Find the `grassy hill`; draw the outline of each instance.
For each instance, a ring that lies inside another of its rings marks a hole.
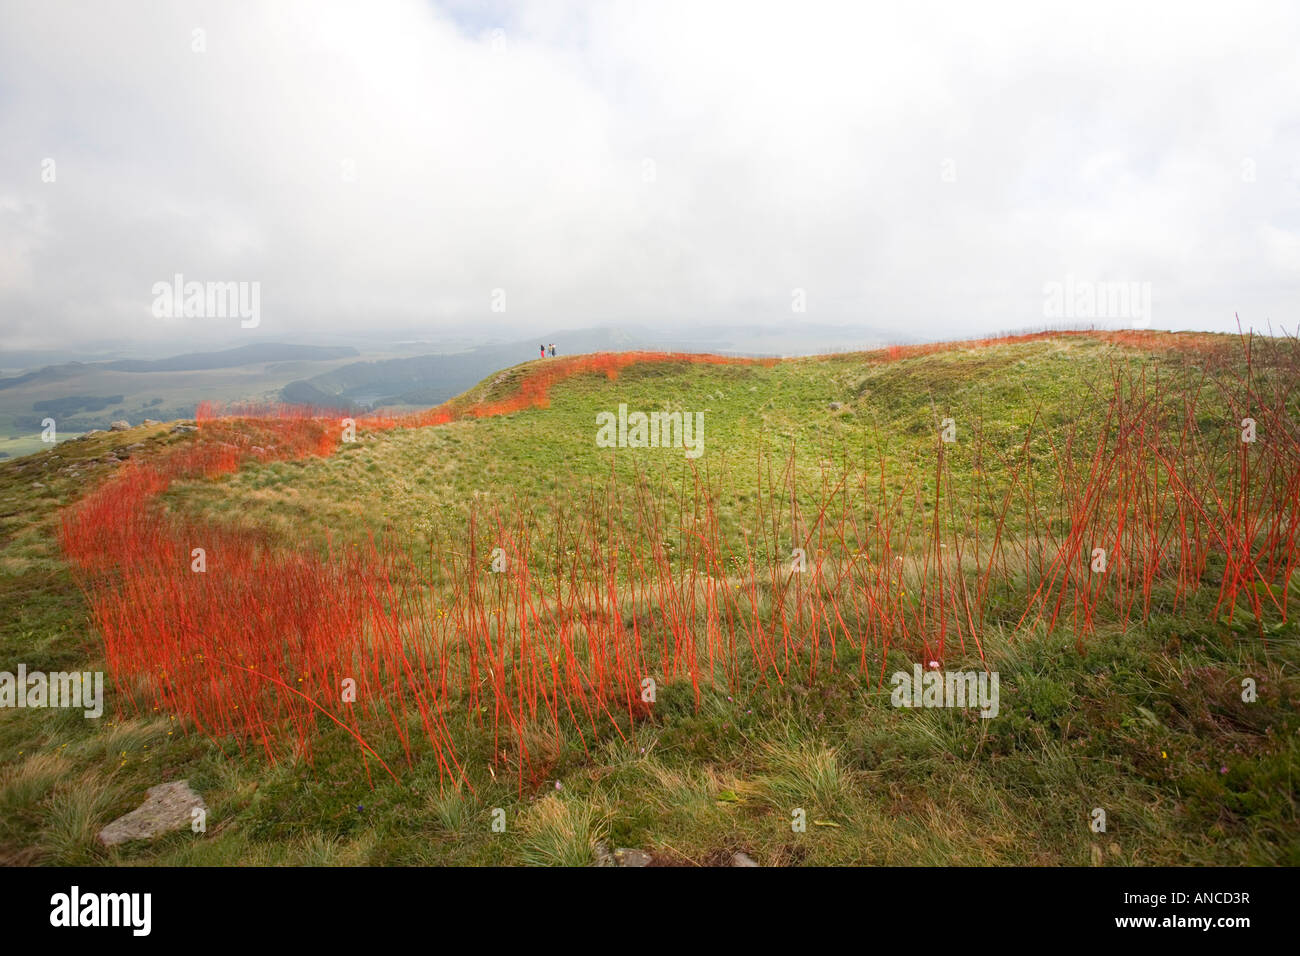
[[[590,863],[599,844],[648,848],[660,863],[713,864],[742,849],[763,864],[1297,864],[1297,627],[1286,611],[1296,547],[1295,343],[1254,343],[1249,358],[1235,338],[1154,334],[1068,334],[763,363],[654,360],[511,367],[423,419],[359,420],[356,442],[337,441],[341,423],[290,419],[205,422],[196,434],[159,427],[88,438],[0,467],[1,669],[105,669],[120,677],[99,722],[66,711],[0,710],[0,853],[7,862],[210,864]],[[93,841],[98,827],[139,803],[148,785],[184,777],[206,798],[210,829],[106,851]],[[998,672],[999,714],[892,706],[889,674],[935,658],[945,668]],[[703,452],[597,445],[597,415],[632,410],[703,415]],[[118,507],[135,469],[168,469],[139,512]],[[358,675],[363,697],[352,709],[332,697],[342,674]],[[1260,443],[1243,452],[1236,431],[1247,413],[1259,419]],[[1109,578],[1085,573],[1097,542],[1110,553]],[[189,571],[190,548],[205,547],[212,563],[202,577]],[[627,695],[647,673],[657,680],[652,704]],[[807,552],[808,571],[791,573],[793,548]],[[1089,828],[1096,807],[1106,811],[1105,833]],[[510,568],[491,572],[494,547]]]

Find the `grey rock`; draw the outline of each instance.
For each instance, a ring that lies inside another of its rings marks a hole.
[[[733,854],[731,861],[732,867],[757,867],[760,865],[743,851],[739,851]]]
[[[632,848],[619,848],[614,851],[614,857],[619,867],[646,867],[652,862],[651,854],[643,850]]]
[[[834,411],[838,411],[843,407],[841,402],[833,401],[829,403],[829,410]]]
[[[129,422],[122,420],[118,420],[110,423],[110,431],[125,431],[131,428]]]
[[[196,426],[183,424],[174,425],[170,430],[170,434],[192,432],[197,430]]]
[[[188,781],[183,780],[160,784],[148,789],[144,803],[138,808],[111,822],[99,832],[99,840],[106,846],[114,846],[134,840],[153,839],[163,834],[190,826],[192,821],[192,810],[197,807],[207,810],[203,799],[189,787]]]
[[[159,421],[147,418],[142,421],[142,426],[155,426],[161,424]]]
[[[617,865],[609,849],[608,845],[603,842],[598,842],[593,851],[593,866],[602,867],[612,867]]]

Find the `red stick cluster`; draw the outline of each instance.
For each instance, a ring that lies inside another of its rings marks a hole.
[[[1288,411],[1297,403],[1295,343],[1247,344],[1245,362],[1198,352],[1199,377],[1183,375],[1178,393],[1156,371],[1115,366],[1108,388],[1080,398],[1080,416],[1063,429],[1031,426],[1017,449],[987,440],[979,421],[963,423],[964,440],[945,444],[937,421],[932,456],[899,476],[884,461],[823,467],[810,489],[792,453],[782,462],[760,461],[757,494],[747,514],[719,513],[727,482],[693,466],[687,483],[659,487],[645,474],[571,493],[540,516],[521,503],[472,511],[464,533],[419,553],[392,538],[321,554],[294,552],[261,535],[182,520],[158,506],[172,480],[227,474],[244,463],[331,454],[340,439],[338,418],[278,408],[248,409],[237,419],[203,408],[198,439],[149,464],[132,463],[66,513],[60,541],[79,574],[124,702],[178,716],[217,740],[262,747],[273,758],[286,745],[306,752],[322,720],[344,728],[387,773],[394,755],[412,762],[431,752],[448,785],[469,782],[453,740],[456,721],[492,731],[494,765],[508,767],[521,789],[544,775],[562,736],[575,731],[583,742],[612,733],[632,742],[659,689],[688,682],[696,700],[709,687],[740,694],[848,665],[879,685],[891,654],[940,665],[952,654],[983,657],[982,637],[989,625],[1072,625],[1080,640],[1103,619],[1129,625],[1177,607],[1209,580],[1218,585],[1218,611],[1231,617],[1243,599],[1261,628],[1268,614],[1284,620],[1295,563],[1300,499],[1300,442]],[[596,371],[612,378],[634,362],[682,360],[662,353],[621,353],[536,362],[505,399],[447,405],[413,416],[358,419],[362,428],[412,427],[545,405],[557,380]]]

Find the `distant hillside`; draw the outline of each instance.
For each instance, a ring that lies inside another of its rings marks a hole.
[[[483,346],[462,351],[352,363],[284,387],[281,398],[289,402],[337,406],[424,406],[437,404],[455,396],[497,370],[538,357],[538,345],[555,343],[558,357],[590,352],[646,349],[760,356],[772,356],[804,351],[815,344],[834,343],[841,348],[851,343],[861,348],[879,344],[881,337],[869,330],[846,331],[819,327],[801,335],[778,329],[746,330],[713,326],[682,330],[659,330],[647,328],[597,328],[539,334],[537,338]]]
[[[342,346],[320,346],[266,343],[249,345],[220,351],[192,353],[156,360],[120,360],[103,363],[104,368],[116,371],[135,372],[184,371],[225,368],[279,361],[320,361],[352,357],[360,354],[355,348]]]
[[[211,370],[283,361],[327,361],[361,355],[355,348],[343,346],[319,346],[264,343],[217,351],[192,353],[156,360],[129,359],[90,363],[72,362],[45,367],[16,376],[0,379],[0,389],[49,383],[72,378],[90,371],[110,371],[140,373]]]
[[[351,363],[302,381],[289,383],[282,391],[282,397],[288,402],[349,407],[354,404],[376,407],[390,405],[428,405],[437,404],[462,392],[495,371],[538,356],[538,345],[556,343],[560,354],[641,347],[647,344],[634,335],[610,329],[594,329],[562,335],[551,334],[532,341],[485,346],[457,353],[432,354],[406,358]]]
[[[63,365],[49,366],[19,375],[6,378],[0,378],[0,390],[23,386],[31,386],[47,384],[74,378],[93,367],[84,363],[72,362]]]
[[[124,420],[135,423],[147,418],[166,420],[192,417],[199,401],[273,401],[287,382],[347,363],[363,354],[351,346],[322,346],[276,343],[259,343],[209,352],[196,352],[168,357],[71,361],[22,371],[0,379],[0,450],[11,455],[24,455],[43,448],[40,438],[46,417],[55,417],[60,439],[93,429],[107,429],[113,421]],[[310,403],[345,407],[334,400]]]
[[[49,412],[63,416],[71,415],[80,412],[96,412],[113,405],[120,404],[125,399],[122,394],[111,396],[97,396],[85,395],[69,396],[64,398],[39,401],[33,403],[33,410],[39,412]]]

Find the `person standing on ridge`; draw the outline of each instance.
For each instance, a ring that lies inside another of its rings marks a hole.
[[[549,345],[549,353],[550,357],[555,357],[556,353],[554,344]]]
[[[539,357],[543,359],[546,357],[546,349],[544,345],[539,345]]]

